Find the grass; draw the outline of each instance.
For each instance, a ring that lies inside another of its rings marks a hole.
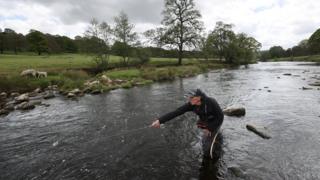
[[[121,68],[110,70],[96,75],[90,75],[82,69],[94,68],[95,64],[92,60],[92,56],[88,56],[79,54],[67,54],[44,56],[31,55],[26,53],[27,54],[16,55],[8,54],[0,55],[0,91],[7,91],[11,92],[15,91],[22,92],[33,90],[39,87],[44,88],[50,85],[58,85],[63,90],[70,90],[76,88],[84,88],[84,82],[90,79],[98,79],[103,73],[112,79],[118,79],[125,80],[125,83],[113,87],[99,86],[95,88],[105,91],[119,87],[128,88],[138,84],[140,85],[147,84],[157,81],[171,80],[177,77],[188,77],[205,71],[209,69],[223,68],[226,65],[215,61],[200,61],[196,59],[183,59],[183,65],[177,67],[177,59],[173,58],[151,58],[150,62],[142,67],[138,68]],[[20,77],[20,73],[26,69],[35,69],[38,71],[45,71],[49,73],[47,78],[36,79]],[[110,56],[109,64],[117,64],[121,63],[121,58],[117,56]]]
[[[280,58],[272,59],[272,61],[297,61],[312,62],[320,62],[320,55],[313,55],[309,56],[304,56],[290,57]]]

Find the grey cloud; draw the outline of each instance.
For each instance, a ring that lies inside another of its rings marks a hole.
[[[121,11],[127,13],[132,23],[145,23],[158,24],[161,20],[161,12],[163,8],[164,0],[89,0],[54,0],[56,1],[48,0],[47,1],[41,0],[25,0],[26,2],[40,4],[45,6],[52,10],[54,16],[58,17],[60,19],[66,24],[74,24],[78,22],[87,22],[94,17],[101,21],[106,21],[110,23],[113,21],[113,17],[117,15]]]

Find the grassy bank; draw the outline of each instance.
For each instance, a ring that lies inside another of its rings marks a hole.
[[[272,59],[269,61],[296,61],[311,62],[320,62],[320,55],[313,55],[309,56],[304,56],[290,57],[280,58]]]
[[[44,88],[48,87],[50,85],[58,85],[61,90],[70,90],[76,88],[85,89],[84,83],[88,81],[93,81],[100,80],[102,75],[105,75],[112,80],[123,80],[119,83],[111,85],[102,84],[92,87],[105,91],[121,87],[124,88],[128,88],[137,85],[141,85],[157,81],[171,80],[177,77],[187,77],[204,72],[210,69],[216,69],[226,67],[226,65],[215,61],[201,61],[194,59],[183,59],[183,66],[176,66],[177,60],[168,58],[152,58],[149,63],[140,68],[120,68],[114,69],[95,75],[89,74],[81,69],[88,68],[93,68],[95,64],[92,62],[92,57],[78,54],[66,54],[62,55],[43,56],[21,55],[0,55],[0,91],[13,92],[24,92],[33,90],[39,87]],[[20,72],[26,69],[35,69],[39,71],[44,71],[48,72],[48,77],[39,79],[20,77]],[[122,58],[115,56],[110,56],[110,65],[115,64],[120,62]]]

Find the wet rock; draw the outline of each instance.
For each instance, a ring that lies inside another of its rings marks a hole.
[[[43,98],[46,99],[51,99],[55,97],[54,93],[51,91],[50,91],[46,93]]]
[[[37,100],[35,101],[30,101],[29,104],[32,105],[41,105],[43,103],[41,101]]]
[[[312,90],[314,88],[302,87],[302,90]]]
[[[282,75],[287,76],[292,76],[292,74],[290,73],[285,73]]]
[[[237,177],[241,178],[245,178],[245,174],[240,168],[235,166],[230,166],[232,167],[228,167],[228,171],[229,171],[234,175]]]
[[[90,87],[87,87],[83,89],[83,92],[86,93],[90,93],[92,91]]]
[[[36,92],[30,92],[32,93],[28,93],[29,98],[31,97],[35,97],[39,94]]]
[[[67,94],[68,99],[69,98],[75,98],[76,96],[76,95],[70,92]]]
[[[300,75],[292,75],[295,77],[300,77]]]
[[[68,94],[68,92],[63,90],[60,90],[59,93],[64,96],[67,96]]]
[[[266,89],[270,88],[266,86],[264,88]]]
[[[22,103],[18,105],[17,105],[16,109],[21,110],[30,110],[35,108],[35,105],[31,103],[27,102],[24,102]]]
[[[236,117],[244,116],[246,113],[246,111],[244,107],[230,107],[228,108],[223,110],[223,113],[228,116],[238,116]]]
[[[97,89],[92,91],[91,90],[91,94],[97,95],[95,94],[101,94],[102,93],[101,90]]]
[[[308,84],[311,86],[320,86],[320,82],[317,82],[313,83]]]
[[[27,93],[26,93],[24,94],[23,94],[15,98],[15,101],[17,104],[25,101],[29,101],[29,97]]]
[[[282,79],[279,77],[277,77],[277,79]]]
[[[19,93],[15,92],[14,92],[10,94],[10,97],[16,97],[20,95]]]
[[[266,91],[269,92],[273,92],[270,90]]]
[[[41,103],[40,106],[49,107],[50,105],[51,104]]]
[[[0,95],[0,99],[4,99],[7,98],[8,94],[4,92],[3,91]]]
[[[5,116],[9,114],[11,112],[8,110],[4,109],[0,109],[0,116]]]
[[[305,81],[307,79],[303,78],[301,79]]]
[[[10,111],[14,111],[15,110],[14,106],[15,105],[11,103],[7,103],[4,108],[6,110]]]
[[[247,124],[246,127],[249,131],[253,132],[259,136],[265,139],[270,139],[271,137],[267,134],[266,133],[262,128],[259,128],[251,124]]]

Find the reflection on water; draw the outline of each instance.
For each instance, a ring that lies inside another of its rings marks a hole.
[[[320,98],[317,88],[305,91],[300,88],[318,80],[320,76],[320,67],[297,63],[259,63],[248,67],[230,70],[219,70],[192,78],[125,90],[116,90],[109,93],[97,96],[86,96],[76,101],[72,101],[59,98],[48,100],[50,107],[39,107],[34,110],[26,112],[15,112],[6,117],[0,117],[0,179],[242,179],[319,179],[320,141],[319,137],[320,119]],[[186,101],[183,96],[189,89],[201,88],[211,96],[216,98],[223,108],[235,104],[245,106],[247,110],[247,116],[239,118],[226,117],[222,129],[223,142],[216,152],[220,155],[213,161],[203,157],[201,146],[201,132],[196,126],[197,117],[193,113],[188,113],[168,123],[161,129],[152,129],[146,128],[135,131],[131,131],[149,125],[156,117],[177,107]],[[252,123],[266,128],[272,139],[264,140],[245,129],[247,123]],[[293,76],[283,76],[284,73],[291,73]]]

